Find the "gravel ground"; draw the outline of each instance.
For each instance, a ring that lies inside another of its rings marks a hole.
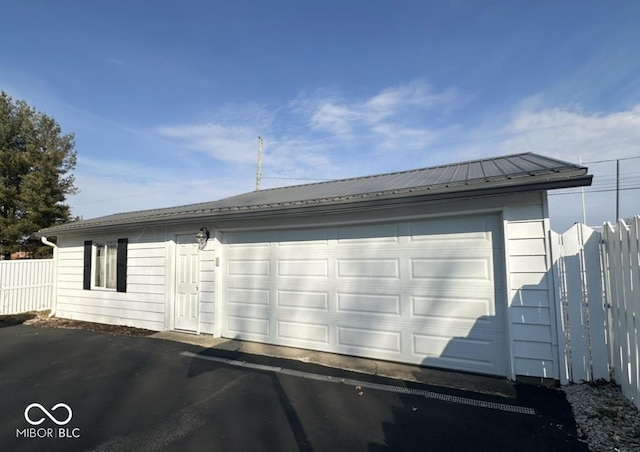
[[[608,451],[618,451],[623,452],[640,451],[640,417],[637,410],[622,394],[619,387],[610,383],[588,383],[570,385],[563,388],[568,400],[572,406],[574,415],[578,426],[578,433],[581,438],[588,443],[590,450],[595,452]]]
[[[80,329],[109,334],[142,337],[148,336],[155,333],[155,331],[125,326],[110,325],[87,322],[83,321],[66,319],[54,317],[49,317],[49,311],[40,311],[38,312],[29,312],[21,314],[9,315],[0,316],[0,327],[21,324],[42,327],[76,329]]]

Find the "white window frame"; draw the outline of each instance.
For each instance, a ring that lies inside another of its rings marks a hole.
[[[92,288],[101,290],[116,291],[117,287],[117,249],[118,243],[114,240],[109,240],[107,241],[97,241],[93,243],[92,262]],[[103,246],[105,251],[103,264],[99,265],[98,249]],[[109,252],[113,253],[111,265],[109,265]],[[98,278],[98,273],[101,272],[101,278]],[[103,280],[105,284],[99,285]],[[108,279],[110,275],[112,279]]]

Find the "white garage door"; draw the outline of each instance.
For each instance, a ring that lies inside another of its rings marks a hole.
[[[224,233],[224,304],[223,337],[234,338],[395,361],[506,376],[506,355],[504,331],[504,292],[502,258],[503,254],[499,219],[492,215],[391,223],[310,229],[241,232]]]

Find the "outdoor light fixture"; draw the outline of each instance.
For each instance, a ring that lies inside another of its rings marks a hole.
[[[209,232],[207,228],[206,227],[202,227],[196,235],[196,240],[201,251],[206,245],[209,238]]]

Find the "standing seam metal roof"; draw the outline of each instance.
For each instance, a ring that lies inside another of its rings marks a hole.
[[[568,186],[589,185],[591,180],[587,173],[587,168],[563,161],[531,153],[524,153],[398,172],[262,190],[242,194],[217,201],[173,207],[122,213],[51,227],[40,231],[41,235],[101,226],[157,221],[173,217],[186,218],[208,214],[220,214],[231,211],[273,208],[288,208],[309,205],[328,205],[385,195],[401,197],[424,193],[437,188],[439,192],[489,189],[498,186],[511,188],[528,184],[533,175],[550,183],[563,181],[566,187],[567,181],[576,181]]]

